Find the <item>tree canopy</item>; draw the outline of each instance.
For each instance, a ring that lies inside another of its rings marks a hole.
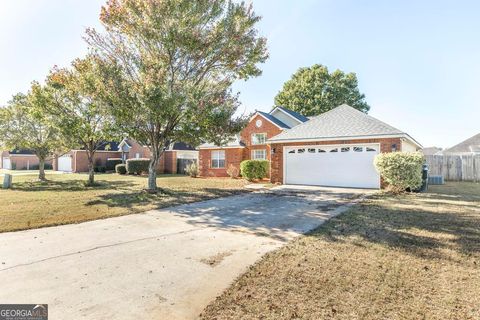
[[[282,89],[275,98],[275,105],[283,106],[306,116],[315,116],[330,110],[342,104],[347,104],[365,113],[369,111],[370,107],[365,100],[365,95],[359,92],[357,77],[355,73],[345,73],[340,70],[336,70],[330,73],[327,67],[319,64],[316,64],[311,67],[301,68],[284,84]]]
[[[105,90],[103,83],[99,77],[98,64],[93,56],[88,56],[83,59],[76,59],[72,64],[72,68],[52,68],[44,87],[36,83],[33,87],[34,96],[40,109],[57,129],[70,148],[80,148],[86,151],[89,167],[89,185],[94,184],[94,156],[97,150],[103,147],[105,143],[113,138],[118,138],[113,117],[109,114],[101,96]]]
[[[101,33],[93,29],[88,29],[86,39],[102,66],[102,81],[106,87],[104,98],[116,122],[126,134],[150,148],[151,154],[148,188],[152,191],[156,190],[156,167],[163,151],[170,143],[179,140],[194,144],[202,140],[221,141],[239,130],[244,123],[244,119],[233,117],[239,105],[237,97],[231,90],[232,83],[239,79],[246,79],[262,74],[257,64],[267,60],[266,40],[259,36],[255,26],[260,18],[255,15],[251,6],[227,0],[152,0],[148,1],[132,0],[111,0],[102,8],[101,21],[107,32]]]
[[[39,180],[45,180],[44,164],[46,160],[52,157],[56,151],[61,151],[65,146],[64,141],[56,128],[51,123],[45,115],[39,110],[37,102],[31,91],[27,95],[20,93],[15,95],[5,108],[0,108],[0,136],[1,144],[10,149],[25,149],[33,151],[39,160]]]

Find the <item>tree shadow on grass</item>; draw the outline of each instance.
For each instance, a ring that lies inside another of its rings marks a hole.
[[[195,190],[176,189],[166,188],[161,188],[157,194],[151,194],[142,190],[117,193],[111,193],[97,196],[96,199],[90,201],[86,204],[90,206],[97,205],[106,205],[110,207],[119,207],[132,208],[138,206],[151,206],[155,209],[166,208],[164,207],[207,200],[220,197],[226,197],[241,193],[248,192],[241,189],[234,189],[206,188]]]
[[[87,181],[84,179],[71,179],[67,180],[58,180],[36,181],[31,181],[17,182],[13,185],[12,190],[28,192],[47,191],[79,191],[98,190],[113,189],[118,190],[125,189],[127,190],[138,185],[130,181],[124,181],[120,180],[114,181],[105,181],[101,180],[95,182],[95,185],[91,186],[86,185]]]
[[[445,253],[447,249],[465,255],[480,254],[480,203],[465,206],[462,199],[457,204],[449,198],[449,202],[441,201],[435,203],[430,201],[426,202],[425,199],[444,198],[441,194],[427,194],[417,196],[390,196],[386,198],[375,197],[370,201],[354,208],[348,212],[331,220],[321,227],[311,233],[310,236],[317,237],[333,242],[351,242],[356,245],[378,244],[404,251],[424,258],[439,259],[450,259]]]

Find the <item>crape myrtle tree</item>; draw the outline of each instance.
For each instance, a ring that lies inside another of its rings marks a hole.
[[[226,138],[237,132],[244,123],[244,117],[233,117],[239,105],[236,95],[232,94],[231,86],[235,80],[259,76],[261,72],[257,65],[267,60],[266,39],[259,36],[255,26],[260,19],[253,11],[252,6],[227,0],[111,0],[102,8],[100,19],[105,29],[103,33],[88,28],[85,39],[91,47],[91,51],[103,62],[103,81],[107,87],[105,97],[111,113],[122,130],[131,137],[150,148],[151,154],[147,191],[156,192],[156,167],[165,148],[172,142],[180,140],[193,144],[208,140],[218,143],[224,143]]]
[[[104,91],[104,82],[100,81],[98,64],[93,56],[88,56],[83,59],[77,59],[73,62],[71,68],[53,68],[47,78],[45,86],[36,85],[33,91],[40,107],[60,133],[70,148],[80,148],[86,151],[89,173],[87,185],[91,186],[95,184],[94,179],[94,157],[96,152],[112,139],[117,138],[112,116],[107,111],[100,94]]]
[[[5,108],[0,108],[0,138],[2,146],[11,149],[19,148],[20,149],[27,149],[33,151],[39,160],[39,174],[38,178],[41,182],[46,180],[45,171],[45,161],[52,158],[56,151],[61,151],[65,143],[58,131],[38,108],[36,101],[33,97],[31,91],[27,95],[20,93],[15,95]],[[37,86],[34,82],[33,86]]]
[[[342,104],[347,104],[365,113],[369,111],[370,107],[365,100],[365,95],[359,92],[357,77],[355,73],[345,73],[340,70],[336,70],[330,73],[327,67],[319,64],[316,64],[311,67],[301,68],[284,84],[282,89],[275,98],[275,105],[279,105],[308,116],[315,116],[330,110]]]

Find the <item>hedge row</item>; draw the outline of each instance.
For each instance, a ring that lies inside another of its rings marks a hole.
[[[140,174],[148,172],[149,169],[150,159],[140,158],[138,159],[128,159],[126,162],[126,169],[129,175],[130,174]]]
[[[126,164],[122,164],[124,163],[120,164],[117,164],[115,167],[116,174],[117,173],[123,175],[127,173]]]

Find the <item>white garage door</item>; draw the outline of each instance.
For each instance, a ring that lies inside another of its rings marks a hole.
[[[298,184],[343,187],[366,188],[380,188],[380,177],[374,166],[374,158],[379,152],[379,145],[345,145],[290,147],[285,147],[285,184]]]
[[[3,157],[3,163],[2,161],[3,167],[3,169],[7,169],[10,170],[11,168],[11,163],[10,158],[6,157]]]
[[[69,155],[65,155],[58,158],[58,171],[71,172],[72,170],[72,157]]]

